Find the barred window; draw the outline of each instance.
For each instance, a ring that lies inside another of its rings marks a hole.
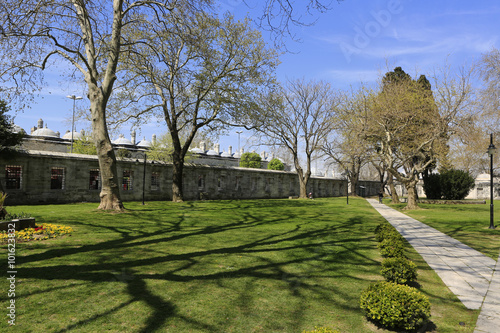
[[[204,176],[200,175],[198,177],[198,188],[199,190],[203,190],[205,186],[205,183]]]
[[[151,190],[154,191],[158,191],[160,188],[160,173],[158,172],[152,172],[151,177]]]
[[[64,185],[65,175],[64,168],[58,167],[52,167],[51,170],[51,189],[64,189]]]
[[[22,167],[20,166],[9,165],[5,166],[5,171],[6,189],[21,189],[22,175]]]
[[[224,186],[224,177],[218,177],[217,182],[217,186],[218,190],[223,190]]]
[[[91,169],[89,173],[89,189],[92,190],[98,190],[100,187],[100,173],[99,169]]]
[[[123,170],[123,174],[122,185],[123,190],[126,191],[132,190],[132,182],[133,172],[129,170]]]

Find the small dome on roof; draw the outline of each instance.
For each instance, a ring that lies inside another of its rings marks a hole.
[[[15,133],[20,133],[25,132],[24,129],[17,125],[13,123],[12,124],[12,132]]]
[[[488,174],[482,173],[484,174],[479,174],[476,178],[477,181],[490,181],[490,174]]]
[[[78,132],[74,131],[73,134],[73,140],[78,140],[83,139],[83,136],[81,132]],[[62,138],[64,139],[71,140],[72,138],[71,132],[68,130],[63,136]]]
[[[201,149],[197,147],[195,148],[190,149],[191,152],[194,153],[201,154],[205,152]]]
[[[232,155],[228,152],[223,152],[221,155],[221,157],[232,157]]]
[[[145,147],[148,148],[152,146],[151,142],[147,141],[143,136],[143,140],[138,143],[137,146],[141,147]]]
[[[55,137],[58,138],[59,136],[57,133],[47,127],[47,125],[45,125],[45,128],[40,128],[36,130],[32,133],[32,136],[51,137]]]
[[[133,144],[130,140],[125,138],[123,134],[120,134],[118,139],[114,140],[113,143],[117,145],[133,145]]]
[[[206,153],[207,155],[212,156],[219,156],[219,153],[212,149],[210,151],[209,149]]]

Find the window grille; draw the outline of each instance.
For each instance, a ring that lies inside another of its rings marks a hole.
[[[132,182],[133,172],[129,170],[123,170],[123,174],[122,185],[123,190],[126,191],[132,190]]]
[[[22,167],[20,166],[9,165],[5,166],[5,173],[6,189],[21,189],[22,181]]]
[[[154,191],[158,191],[160,188],[160,173],[156,172],[152,172],[151,177],[151,190]]]
[[[65,175],[65,169],[60,167],[52,167],[51,170],[51,189],[64,189]]]
[[[99,169],[91,169],[89,173],[89,189],[92,190],[96,190],[100,189],[100,173]]]

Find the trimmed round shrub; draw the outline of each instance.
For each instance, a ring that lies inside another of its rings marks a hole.
[[[430,303],[427,297],[414,288],[404,285],[400,285],[390,282],[381,281],[371,284],[362,294],[360,300],[360,307],[365,313],[366,317],[379,325],[392,330],[414,330],[420,327],[427,322],[430,317]]]
[[[314,327],[316,328],[312,331],[304,331],[301,333],[340,333],[340,331],[331,329],[332,328],[322,327]]]
[[[393,282],[399,284],[406,284],[416,280],[418,275],[417,271],[417,267],[415,263],[408,259],[403,257],[391,257],[383,260],[382,265],[381,273],[384,278],[389,282]]]
[[[403,239],[402,237],[396,229],[391,225],[387,222],[382,222],[377,226],[375,230],[376,236],[377,241],[380,242],[384,240],[385,239],[398,239],[402,241]]]
[[[239,166],[241,167],[250,168],[261,168],[261,157],[259,154],[255,153],[243,153],[240,158]]]
[[[275,158],[268,163],[268,169],[273,170],[284,170],[284,164],[279,159]]]
[[[382,256],[385,257],[404,257],[404,245],[403,241],[399,238],[387,238],[378,243],[378,247]]]

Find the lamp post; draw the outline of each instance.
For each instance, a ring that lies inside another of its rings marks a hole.
[[[143,176],[142,193],[142,205],[145,205],[145,191],[146,173],[146,167],[147,155],[144,151],[143,170]],[[137,160],[136,158],[136,162],[139,162],[138,158]]]
[[[494,222],[494,192],[493,173],[493,159],[494,155],[496,152],[496,148],[494,144],[493,143],[493,134],[490,134],[490,144],[488,148],[487,152],[490,156],[490,224],[489,229],[495,229]]]
[[[240,134],[244,131],[236,131],[236,132],[238,135],[238,153],[239,155],[241,151],[240,148]]]
[[[345,176],[346,184],[346,194],[347,206],[349,203],[349,171],[346,167],[344,174],[343,172],[341,175]]]
[[[81,96],[69,95],[66,97],[73,100],[73,108],[72,119],[71,138],[71,154],[73,151],[73,146],[74,136],[73,138],[74,132],[74,128],[75,112],[76,100],[79,100],[83,98]]]

